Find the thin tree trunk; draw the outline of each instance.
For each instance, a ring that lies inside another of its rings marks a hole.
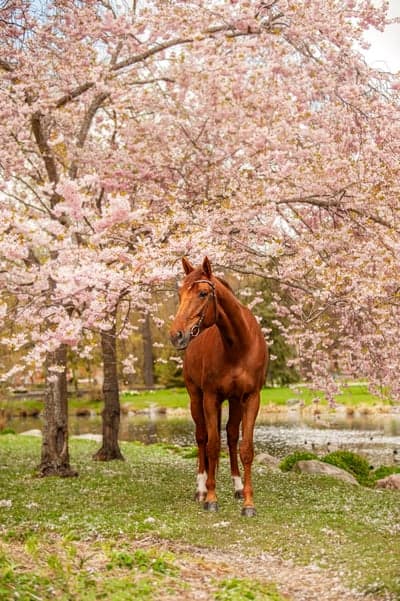
[[[147,388],[154,388],[154,361],[152,343],[152,338],[150,321],[150,317],[149,313],[145,313],[142,329],[143,353],[143,371],[144,383]]]
[[[103,361],[103,388],[104,408],[102,414],[102,425],[103,441],[102,446],[93,456],[93,460],[106,461],[117,459],[124,460],[118,444],[118,437],[120,421],[120,409],[117,364],[116,337],[116,325],[115,320],[112,329],[101,332],[101,345]]]
[[[78,397],[79,395],[79,386],[77,370],[76,365],[72,364],[72,366],[70,363],[70,366],[72,374],[72,379],[71,384],[72,384],[75,396]]]
[[[44,409],[44,422],[41,455],[41,462],[39,466],[39,476],[59,476],[63,477],[78,476],[77,472],[70,467],[68,440],[68,412],[66,367],[67,369],[67,345],[61,345],[53,352],[48,352],[46,360],[46,370],[47,386]],[[57,370],[52,370],[51,367],[57,367]]]

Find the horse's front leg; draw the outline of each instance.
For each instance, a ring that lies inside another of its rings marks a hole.
[[[204,509],[208,511],[218,511],[218,505],[216,491],[216,472],[219,460],[220,450],[220,431],[221,407],[216,396],[211,394],[204,394],[203,404],[205,420],[207,432],[207,444],[206,448],[208,463],[208,473],[206,483],[207,492],[204,505]]]
[[[243,495],[244,499],[242,511],[242,515],[249,516],[254,516],[256,512],[254,504],[251,472],[254,455],[254,447],[253,443],[254,427],[260,404],[260,393],[258,391],[249,395],[243,403],[242,432],[242,440],[240,446],[240,456],[244,469],[244,480]]]
[[[187,386],[190,397],[190,402],[191,414],[195,424],[195,435],[198,448],[198,464],[196,488],[195,499],[200,502],[206,501],[205,500],[207,492],[206,484],[208,468],[208,464],[206,452],[207,438],[207,433],[203,408],[203,394],[201,390],[191,386]]]
[[[243,485],[239,470],[238,459],[238,451],[239,429],[242,416],[242,407],[239,399],[231,398],[233,399],[229,399],[229,417],[226,428],[227,434],[227,438],[230,460],[232,482],[234,487],[234,495],[236,499],[243,499]]]

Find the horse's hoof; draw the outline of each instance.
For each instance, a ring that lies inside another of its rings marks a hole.
[[[244,497],[243,490],[236,490],[234,493],[234,498],[238,500],[242,500]]]
[[[196,492],[193,497],[194,501],[201,503],[205,500],[205,494],[201,493],[197,491]]]
[[[214,501],[212,502],[207,502],[207,500],[204,504],[204,510],[210,512],[217,512],[219,508],[218,505],[218,503]]]
[[[252,517],[256,516],[256,511],[255,507],[243,507],[241,513],[242,516],[248,517]]]

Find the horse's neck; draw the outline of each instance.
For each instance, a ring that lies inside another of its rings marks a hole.
[[[218,308],[217,321],[216,323],[224,340],[229,346],[240,347],[245,348],[249,341],[248,326],[242,306],[236,298],[233,293],[222,284],[218,283],[216,287]]]

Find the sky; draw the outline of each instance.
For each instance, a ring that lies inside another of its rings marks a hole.
[[[368,35],[368,40],[371,44],[370,50],[365,53],[367,61],[371,66],[382,70],[396,72],[400,70],[400,22],[387,27],[384,33],[374,31],[370,31]],[[400,0],[389,0],[389,17],[400,17]]]

